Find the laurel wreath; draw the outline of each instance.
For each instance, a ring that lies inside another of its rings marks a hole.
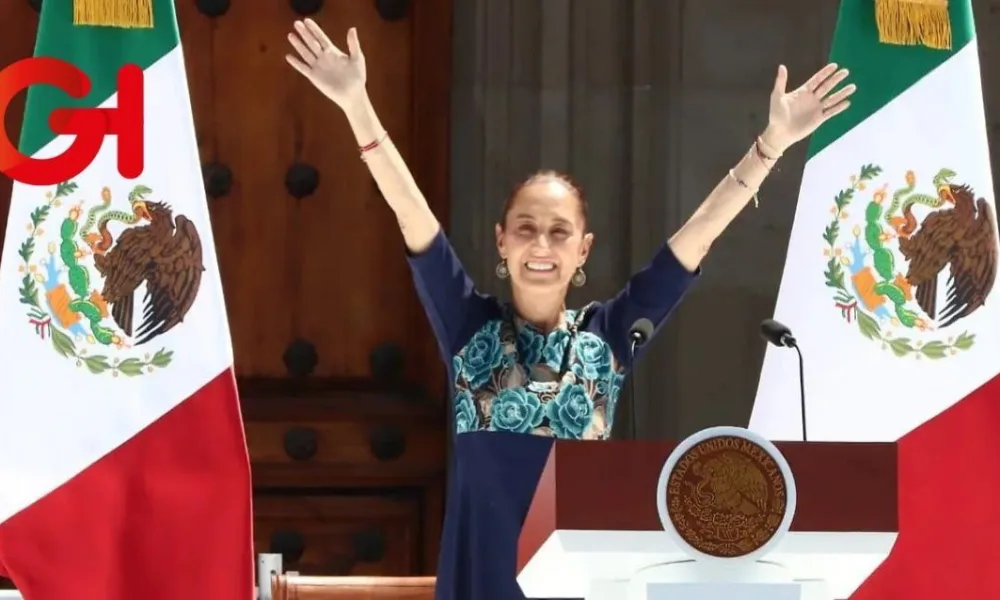
[[[824,273],[825,285],[834,290],[833,301],[841,308],[846,320],[850,321],[850,315],[854,316],[859,330],[865,338],[882,343],[882,348],[890,351],[898,357],[913,356],[917,358],[925,357],[932,360],[942,359],[961,351],[968,351],[974,344],[976,335],[966,331],[956,337],[943,340],[937,339],[926,342],[905,337],[892,337],[891,331],[883,331],[877,319],[860,308],[855,297],[846,287],[842,259],[837,253],[836,243],[841,233],[841,222],[847,215],[845,210],[853,201],[856,193],[864,190],[867,183],[882,173],[883,169],[876,165],[866,164],[860,167],[859,172],[851,177],[851,185],[835,194],[832,210],[833,217],[822,233],[826,252],[829,256]]]
[[[27,317],[34,323],[44,323],[48,328],[51,342],[56,352],[65,358],[76,359],[76,366],[85,367],[92,373],[97,374],[109,372],[116,377],[120,375],[131,377],[143,375],[166,367],[171,364],[174,352],[163,348],[151,355],[147,355],[142,358],[132,357],[122,359],[112,358],[102,355],[87,355],[87,348],[80,348],[70,335],[54,326],[51,315],[42,307],[39,297],[36,275],[31,268],[31,261],[36,249],[36,239],[44,233],[42,226],[49,216],[52,208],[60,206],[61,200],[75,192],[78,187],[75,182],[65,182],[57,185],[55,193],[46,193],[47,202],[34,209],[30,215],[30,222],[27,227],[28,236],[20,245],[18,253],[23,262],[22,269],[24,273],[19,290],[20,302],[28,307]]]

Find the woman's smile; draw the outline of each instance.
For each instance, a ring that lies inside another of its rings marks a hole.
[[[554,262],[550,261],[543,261],[534,260],[525,262],[525,267],[528,271],[537,272],[556,272],[556,266]]]

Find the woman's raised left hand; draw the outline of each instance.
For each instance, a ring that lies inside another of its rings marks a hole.
[[[770,99],[769,121],[768,128],[762,136],[764,143],[782,152],[788,147],[812,134],[822,123],[847,109],[850,105],[849,98],[856,90],[856,86],[852,84],[847,85],[834,92],[835,88],[845,80],[848,75],[848,69],[839,69],[837,64],[831,63],[819,70],[801,86],[791,91],[787,91],[788,71],[784,65],[779,66],[773,90]]]

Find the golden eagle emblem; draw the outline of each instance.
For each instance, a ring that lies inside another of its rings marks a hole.
[[[993,202],[977,196],[972,187],[954,182],[958,172],[942,167],[929,179],[933,192],[920,189],[920,179],[915,171],[904,172],[902,185],[895,185],[879,165],[865,164],[850,179],[850,185],[833,196],[832,217],[823,232],[826,286],[833,291],[833,302],[847,323],[856,325],[861,334],[896,355],[938,360],[969,350],[974,345],[976,333],[954,327],[985,305],[996,281],[999,246]]]
[[[783,473],[775,460],[766,450],[750,440],[730,435],[706,439],[693,446],[679,458],[668,477],[666,499],[667,513],[674,528],[683,540],[697,551],[711,556],[733,558],[748,555],[761,548],[778,533],[787,508],[787,488]]]
[[[702,506],[710,506],[716,510],[751,515],[766,511],[768,500],[768,483],[760,470],[749,458],[736,452],[727,451],[702,463],[694,463],[691,472],[702,479],[692,488],[697,502]]]
[[[65,182],[46,194],[46,202],[31,212],[27,238],[19,248],[22,275],[20,301],[28,307],[28,318],[40,340],[49,340],[56,352],[93,372],[136,377],[169,366],[174,353],[166,348],[144,353],[133,352],[181,324],[197,298],[204,270],[202,244],[195,224],[184,215],[176,214],[167,203],[148,199],[153,190],[141,184],[132,188],[124,205],[115,207],[111,188],[100,189],[99,201],[88,207],[86,199],[78,198],[76,182]],[[38,242],[47,240],[45,255],[37,251]],[[44,227],[55,220],[51,235]]]
[[[915,289],[914,297],[918,305],[931,319],[940,320],[940,328],[948,327],[982,307],[992,290],[997,274],[998,245],[996,220],[992,204],[981,197],[977,199],[969,186],[950,184],[939,188],[939,196],[948,207],[930,213],[912,236],[900,236],[898,249],[909,262],[905,278]],[[939,280],[945,267],[949,268],[945,306],[939,312],[937,304]]]

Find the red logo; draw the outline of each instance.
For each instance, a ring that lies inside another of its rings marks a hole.
[[[49,125],[56,134],[76,136],[70,147],[57,157],[37,159],[23,155],[9,139],[5,131],[0,128],[0,171],[18,182],[39,186],[52,185],[67,181],[81,173],[96,157],[108,135],[117,137],[117,164],[120,175],[131,180],[140,176],[144,167],[143,139],[144,135],[144,90],[142,69],[135,65],[125,65],[119,71],[117,81],[117,108],[58,108],[49,115]],[[91,82],[88,76],[77,67],[63,60],[45,57],[33,57],[16,62],[0,71],[0,117],[4,116],[7,108],[17,93],[34,85],[53,85],[75,99],[84,98],[90,92]]]

